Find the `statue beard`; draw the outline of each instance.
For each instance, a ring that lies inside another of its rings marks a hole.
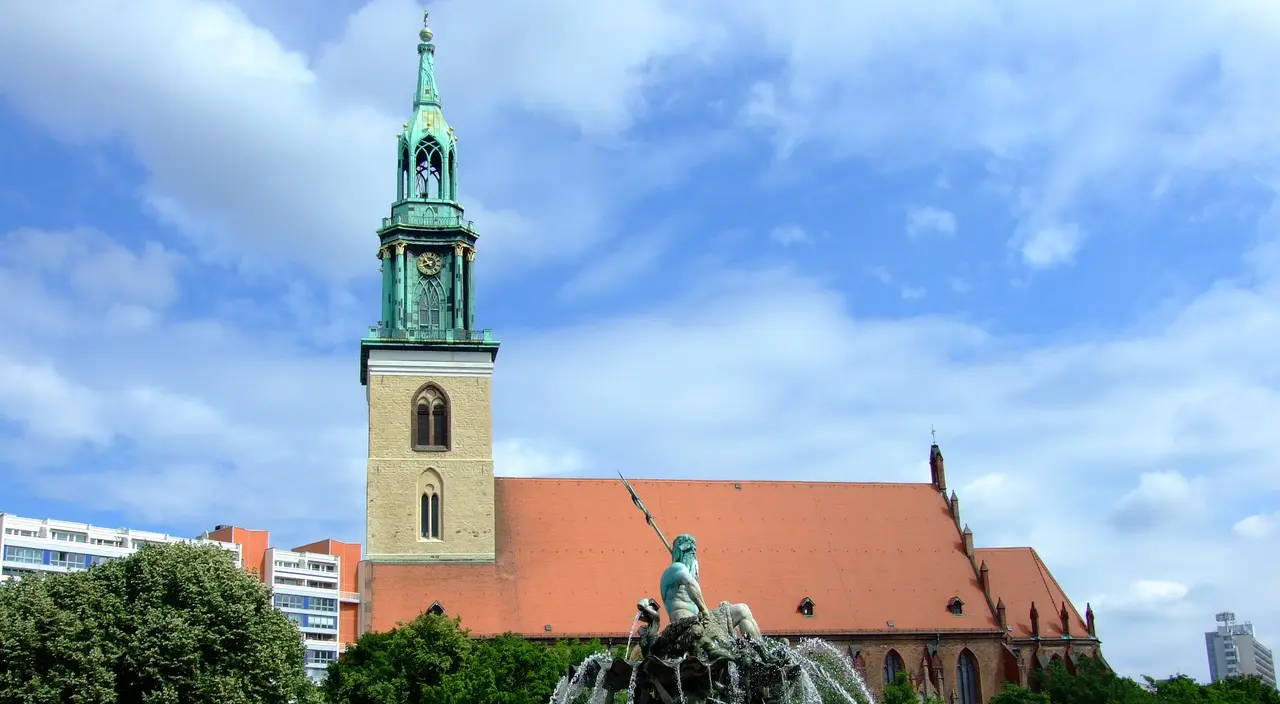
[[[691,573],[695,581],[699,579],[699,566],[696,552],[690,551],[681,555],[679,561],[687,567]]]

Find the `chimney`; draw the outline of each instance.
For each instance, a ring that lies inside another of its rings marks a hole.
[[[962,536],[965,553],[971,560],[974,556],[973,534],[969,527],[965,524],[962,534]]]
[[[955,491],[953,489],[950,499],[950,511],[953,518],[959,526],[960,519],[959,504],[958,496]]]
[[[983,560],[979,568],[979,580],[982,589],[989,599],[990,592],[989,577],[989,569],[987,563]]]
[[[1087,603],[1086,608],[1086,623],[1088,635],[1096,638],[1096,631],[1094,617],[1094,613],[1092,610],[1091,605]]]
[[[1070,637],[1070,629],[1069,614],[1065,600],[1061,607],[1059,615],[1060,616],[1062,633],[1064,637]]]
[[[998,601],[996,607],[996,614],[998,623],[1002,629],[1007,629],[1006,608],[1001,597]]]
[[[1040,636],[1039,615],[1034,602],[1031,603],[1030,615],[1031,625],[1031,632],[1033,637],[1037,638]]]
[[[930,465],[932,485],[937,490],[945,494],[946,482],[944,464],[944,459],[939,446],[935,442],[931,447],[929,461]]]

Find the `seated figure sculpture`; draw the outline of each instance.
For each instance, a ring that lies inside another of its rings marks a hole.
[[[699,582],[699,571],[696,540],[692,534],[680,534],[672,544],[672,563],[662,574],[660,585],[662,599],[671,623],[712,613],[707,607]],[[735,630],[747,639],[757,641],[761,639],[759,628],[747,605],[722,602],[714,613],[725,618],[728,633],[733,634]]]

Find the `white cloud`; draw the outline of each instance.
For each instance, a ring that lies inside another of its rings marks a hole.
[[[906,234],[912,239],[931,234],[950,236],[956,233],[957,225],[955,215],[950,211],[930,206],[914,207],[908,210],[906,217]]]
[[[1021,245],[1021,254],[1024,261],[1033,268],[1049,268],[1072,262],[1084,239],[1084,234],[1077,223],[1067,223],[1041,227],[1029,235]]]
[[[1136,487],[1120,498],[1111,517],[1112,522],[1120,529],[1134,531],[1150,529],[1162,524],[1177,523],[1185,520],[1188,514],[1199,512],[1203,508],[1201,488],[1178,472],[1154,472],[1142,474]]]
[[[1251,515],[1235,523],[1232,528],[1235,533],[1246,538],[1258,540],[1273,536],[1280,532],[1280,512],[1275,513]]]
[[[580,474],[589,467],[580,453],[573,449],[546,443],[520,439],[496,441],[494,448],[495,471],[499,476],[516,477],[561,476]]]
[[[770,239],[779,244],[786,246],[794,244],[805,243],[811,241],[805,230],[799,226],[794,224],[786,224],[774,228],[770,233]]]

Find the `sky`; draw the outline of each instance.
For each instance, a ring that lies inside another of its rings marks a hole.
[[[1034,545],[1078,607],[1092,603],[1107,659],[1124,674],[1208,676],[1203,635],[1223,609],[1255,622],[1261,640],[1280,646],[1280,448],[1280,200],[1280,6],[1266,0],[1077,2],[829,0],[438,0],[429,6],[444,113],[458,134],[460,195],[479,232],[477,322],[503,341],[495,375],[495,456],[498,474],[926,482],[931,428],[979,546]],[[223,523],[271,530],[277,545],[363,537],[366,422],[357,341],[378,318],[377,226],[395,196],[395,134],[410,115],[423,6],[407,0],[65,0],[0,2],[0,512],[193,535]]]

